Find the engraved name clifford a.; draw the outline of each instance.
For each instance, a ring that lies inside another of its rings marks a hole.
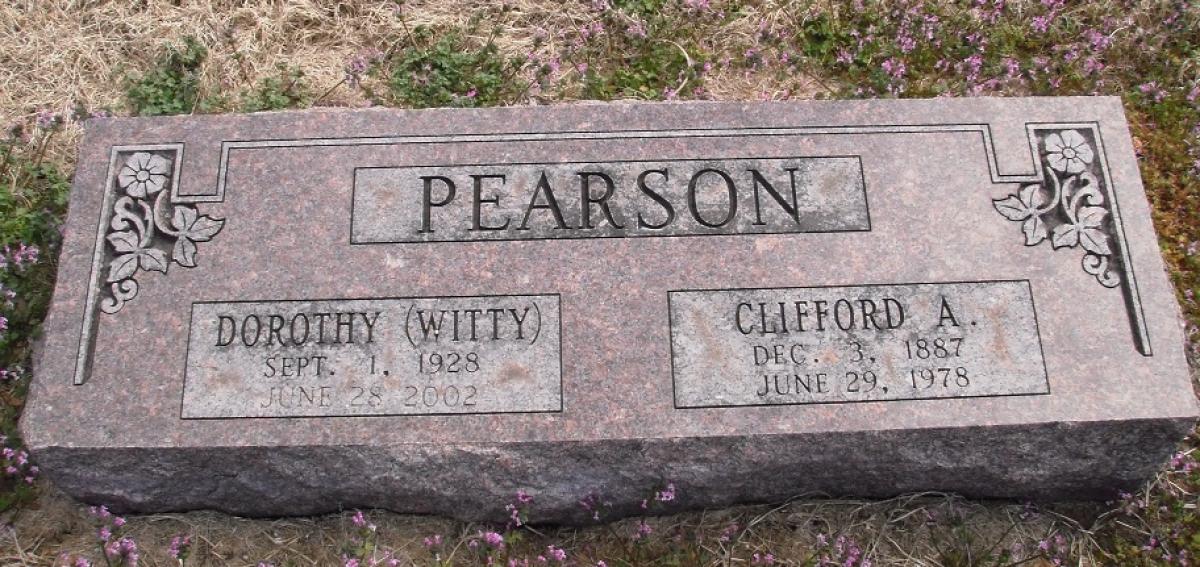
[[[848,394],[868,393],[880,386],[873,357],[869,357],[862,342],[849,340],[847,352],[830,355],[828,345],[815,349],[816,343],[804,340],[803,336],[820,333],[899,332],[907,319],[905,304],[896,298],[887,296],[875,298],[798,299],[788,301],[737,303],[733,313],[734,326],[741,335],[774,338],[768,342],[751,342],[754,367],[763,368],[780,365],[809,370],[804,372],[762,373],[762,383],[755,394],[759,397],[830,394],[832,380]],[[962,336],[921,337],[918,333],[904,343],[909,359],[955,359],[961,356]],[[942,295],[934,332],[961,326],[948,299]],[[846,371],[844,376],[834,376],[820,364],[822,354],[828,359],[864,363],[863,368]],[[913,389],[932,386],[938,370],[914,369],[910,376]],[[954,375],[954,386],[965,387],[969,385],[968,369],[957,367],[941,368],[947,376]],[[815,357],[810,350],[825,350]],[[795,340],[778,340],[793,335]],[[952,386],[949,379],[943,387]]]
[[[670,291],[669,296],[673,373],[676,408],[687,408],[899,400],[1012,394],[1048,393],[1030,286],[1026,280],[1004,281],[890,284],[821,287]]]

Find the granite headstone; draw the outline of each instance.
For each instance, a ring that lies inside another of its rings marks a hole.
[[[372,109],[200,117],[92,119],[80,147],[56,290],[21,427],[36,459],[58,487],[85,501],[128,511],[215,509],[246,515],[308,514],[360,506],[496,520],[519,488],[534,496],[534,520],[569,522],[586,518],[578,500],[599,493],[624,515],[664,482],[677,485],[679,508],[781,500],[804,492],[875,497],[928,489],[1002,498],[1108,498],[1150,476],[1194,423],[1196,413],[1178,310],[1160,255],[1123,111],[1116,97],[835,102],[646,104],[408,111]]]

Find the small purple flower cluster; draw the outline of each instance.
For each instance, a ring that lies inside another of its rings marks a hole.
[[[373,533],[377,530],[377,526],[374,524],[369,522],[361,510],[356,510],[354,515],[352,516],[351,521],[353,526]]]
[[[774,555],[770,553],[761,553],[756,552],[752,554],[750,564],[757,566],[766,566],[775,565],[776,559]]]
[[[375,65],[382,61],[384,57],[384,53],[377,49],[369,49],[360,52],[350,59],[344,66],[344,82],[352,88],[360,87],[363,76]]]
[[[555,562],[561,563],[567,561],[567,555],[566,551],[553,545],[549,545],[547,548],[547,552],[546,557]],[[543,556],[539,556],[539,562],[545,563],[546,561]]]
[[[1044,34],[1048,32],[1052,24],[1064,9],[1066,4],[1066,0],[1041,0],[1042,6],[1046,8],[1046,12],[1033,18],[1031,24],[1031,28],[1036,32],[1040,34]]]
[[[5,246],[0,252],[0,269],[11,267],[19,271],[26,269],[29,266],[38,262],[40,252],[38,247],[22,243],[18,243],[15,248],[11,246]]]
[[[192,541],[189,535],[184,534],[180,534],[173,537],[168,549],[168,555],[172,558],[180,562],[181,566],[185,562],[190,552]]]
[[[1161,102],[1167,97],[1167,91],[1161,87],[1157,81],[1149,81],[1138,86],[1138,90],[1149,99],[1156,103]]]
[[[10,368],[0,368],[0,384],[15,382],[20,380],[26,376],[23,368],[19,366]],[[3,326],[0,326],[0,330],[2,330]]]
[[[654,532],[653,527],[647,522],[645,518],[641,518],[637,524],[631,539],[635,541],[641,541],[645,539]]]
[[[351,517],[351,525],[356,529],[356,533],[349,538],[353,548],[342,556],[342,567],[397,567],[401,564],[399,559],[395,558],[391,551],[379,555],[376,548],[377,526],[369,520],[361,510],[356,510]],[[439,546],[441,536],[437,536]]]
[[[649,498],[642,499],[639,507],[643,510],[649,510],[652,503],[667,503],[675,501],[678,495],[676,487],[673,482],[665,482],[661,490],[656,489]]]
[[[1198,464],[1195,458],[1190,451],[1182,451],[1174,454],[1171,460],[1170,465],[1173,471],[1186,474],[1190,474],[1200,468],[1200,464]]]
[[[38,262],[40,253],[38,247],[20,243],[16,247],[6,246],[0,251],[0,271],[9,272],[22,272],[32,265]],[[0,283],[0,306],[11,309],[14,305],[17,295],[15,291],[2,283]],[[0,369],[0,383],[11,381],[22,376],[20,368],[13,369]],[[0,339],[4,336],[9,327],[9,320],[6,315],[0,314]]]
[[[1039,553],[1044,559],[1056,567],[1062,565],[1069,559],[1070,547],[1065,537],[1061,534],[1056,534],[1039,541],[1038,546]]]
[[[981,21],[990,25],[994,25],[998,22],[1004,11],[1006,4],[1005,0],[975,0],[974,12],[977,18]]]
[[[89,508],[90,514],[101,522],[97,537],[107,565],[127,567],[137,567],[139,559],[139,552],[137,544],[133,538],[121,535],[122,528],[127,524],[123,517],[112,514],[105,506]]]
[[[581,508],[590,513],[593,520],[598,522],[602,520],[602,510],[607,509],[611,509],[613,502],[602,499],[600,495],[595,492],[591,492],[578,502]]]
[[[628,35],[640,39],[645,39],[648,34],[644,23],[639,20],[633,20],[625,30]]]
[[[1183,549],[1173,552],[1168,542],[1153,536],[1151,536],[1147,542],[1141,548],[1142,553],[1150,558],[1161,560],[1162,564],[1169,565],[1177,565],[1181,567],[1190,567],[1193,563],[1192,556],[1187,549]],[[1181,534],[1175,533],[1171,534],[1173,538],[1177,537]]]
[[[718,537],[718,541],[721,543],[729,543],[739,533],[740,526],[735,522],[726,526],[722,531]]]
[[[655,495],[655,500],[659,502],[670,502],[675,500],[676,496],[676,486],[672,483],[668,482],[662,491],[657,491]]]
[[[49,109],[43,109],[36,114],[35,119],[35,124],[39,129],[46,130],[55,130],[60,128],[65,122],[64,116]]]
[[[94,567],[91,561],[84,557],[74,557],[64,551],[58,558],[55,564],[56,567]]]
[[[4,478],[32,485],[39,474],[39,468],[31,463],[27,451],[22,448],[16,448],[8,446],[9,438],[4,435],[0,435],[0,456],[0,465],[3,469]]]
[[[820,551],[818,566],[859,567],[872,567],[872,561],[866,558],[862,549],[854,540],[841,534],[831,543],[825,534],[817,534],[817,547]]]
[[[509,513],[509,529],[511,529],[522,526],[526,523],[528,516],[528,509],[534,498],[522,489],[517,491],[515,495],[515,501],[511,502],[505,506],[505,510]]]

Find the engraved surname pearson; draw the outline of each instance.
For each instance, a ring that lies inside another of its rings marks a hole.
[[[595,163],[458,165],[427,167],[361,168],[355,174],[352,238],[354,243],[532,239],[858,231],[870,230],[861,164],[857,156],[812,158],[646,161]]]
[[[409,415],[561,411],[558,298],[554,296],[532,295],[393,299],[197,303],[193,306],[183,409],[183,418]]]

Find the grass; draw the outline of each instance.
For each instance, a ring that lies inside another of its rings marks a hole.
[[[1200,361],[1200,100],[1200,7],[1174,1],[1097,1],[947,2],[886,0],[784,3],[710,0],[521,0],[468,7],[446,0],[411,4],[296,1],[283,3],[122,3],[10,2],[0,6],[0,116],[7,131],[0,139],[0,284],[13,295],[0,308],[7,328],[0,337],[0,433],[8,450],[0,460],[0,493],[0,563],[46,565],[85,557],[106,563],[96,532],[106,525],[115,532],[108,542],[135,541],[142,565],[321,565],[392,557],[406,565],[472,564],[491,554],[496,560],[553,558],[552,545],[578,565],[749,565],[773,563],[791,565],[1181,565],[1194,563],[1200,548],[1200,473],[1191,457],[1197,438],[1147,486],[1112,503],[1044,506],[967,501],[935,493],[875,502],[802,499],[776,507],[745,507],[663,517],[636,518],[588,528],[551,530],[472,525],[379,512],[277,520],[247,520],[205,512],[140,516],[119,527],[61,496],[22,459],[15,425],[28,385],[28,352],[47,305],[80,118],[112,111],[134,115],[273,110],[314,106],[475,106],[560,103],[579,100],[768,99],[1003,95],[1114,94],[1124,99],[1162,251],[1184,310],[1192,368]],[[186,562],[170,556],[172,539],[188,535]],[[488,530],[503,532],[504,550],[488,546]]]

